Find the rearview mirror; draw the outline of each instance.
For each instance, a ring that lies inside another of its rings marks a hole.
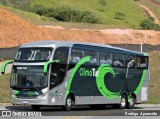
[[[14,60],[9,60],[7,61],[2,63],[1,70],[1,74],[5,74],[5,69],[7,65],[13,63]]]
[[[131,60],[128,64],[127,68],[129,68],[132,62],[135,62],[135,60]]]
[[[45,75],[47,73],[48,65],[55,62],[60,62],[60,60],[55,60],[51,61],[45,62],[43,72]]]

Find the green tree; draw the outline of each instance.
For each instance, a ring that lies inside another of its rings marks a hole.
[[[144,30],[160,30],[160,26],[154,23],[154,21],[152,21],[149,17],[148,19],[142,20],[140,24],[141,28]]]

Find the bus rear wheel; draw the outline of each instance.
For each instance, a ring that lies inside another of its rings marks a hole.
[[[40,110],[41,106],[39,105],[31,105],[32,109],[35,111],[36,111]]]
[[[128,96],[124,95],[121,97],[120,106],[119,104],[120,109],[125,109],[127,106],[127,97]]]
[[[132,94],[128,99],[128,103],[127,108],[129,109],[133,109],[135,104],[136,99],[135,98]]]
[[[70,96],[67,96],[64,108],[66,111],[70,111],[73,107],[75,103],[72,97],[73,96],[68,95]]]

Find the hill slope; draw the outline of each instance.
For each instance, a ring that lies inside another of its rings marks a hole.
[[[122,28],[126,27],[135,29],[140,28],[139,25],[140,22],[145,19],[145,14],[144,12],[135,1],[131,0],[107,0],[106,2],[106,6],[101,6],[98,1],[99,0],[48,0],[46,3],[46,0],[32,0],[32,1],[31,5],[33,6],[39,4],[37,5],[42,5],[42,6],[51,8],[51,7],[55,8],[54,7],[67,5],[73,7],[77,9],[81,9],[85,10],[90,11],[94,14],[101,19],[102,22],[106,25],[113,25],[119,27],[121,26]],[[115,19],[115,15],[119,12],[125,15],[124,19]]]
[[[151,44],[155,45],[160,44],[160,32],[156,31],[134,30],[126,30],[114,29],[98,30],[80,29],[82,30],[76,29],[65,29],[61,27],[47,26],[42,26],[38,27],[34,25],[32,25],[26,21],[17,16],[10,12],[4,9],[0,8],[0,36],[0,48],[5,47],[11,47],[18,46],[25,43],[41,40],[47,39],[48,40],[67,40],[74,41],[93,42],[105,44],[126,44],[126,43],[130,44],[134,44],[143,43],[144,41],[144,36],[147,36],[147,44]]]
[[[57,8],[64,6],[68,6],[72,9],[76,10],[85,11],[92,13],[96,18],[100,19],[100,24],[104,24],[105,25],[110,26],[113,28],[124,28],[139,29],[140,27],[140,22],[146,18],[146,14],[142,8],[140,8],[138,4],[133,0],[104,0],[106,1],[106,4],[102,4],[102,6],[99,2],[100,0],[47,0],[47,3],[46,0],[26,0],[32,2],[30,3],[29,3],[23,7],[20,7],[20,8],[25,10],[32,11],[32,12],[36,9],[31,7],[34,7],[36,5],[40,5],[47,8]],[[19,8],[19,7],[22,3],[23,5],[25,0],[17,0],[19,1],[18,6],[17,3],[11,0],[6,0],[9,2],[5,5],[15,6],[15,3],[17,6],[14,8]],[[54,18],[49,19],[52,20],[55,22]],[[30,6],[30,7],[26,7],[26,6]],[[1,0],[0,3],[2,3]],[[46,10],[41,10],[44,11]]]
[[[146,6],[154,12],[159,19],[160,21],[160,0],[140,0],[140,3]]]

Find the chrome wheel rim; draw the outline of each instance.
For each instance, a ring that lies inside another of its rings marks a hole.
[[[121,104],[123,108],[126,104],[126,102],[125,98],[122,98],[121,103]]]
[[[72,101],[69,97],[67,100],[67,107],[71,107]]]
[[[134,101],[132,97],[129,101],[130,105],[133,105],[134,103]]]

